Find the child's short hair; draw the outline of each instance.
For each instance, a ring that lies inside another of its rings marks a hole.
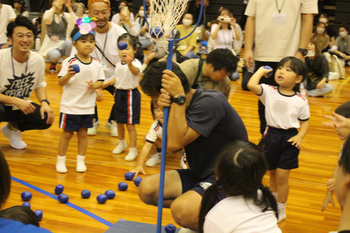
[[[36,215],[30,208],[22,206],[14,206],[0,211],[0,217],[5,219],[9,219],[21,222],[25,224],[31,224],[39,227],[39,223],[38,219]]]
[[[76,34],[79,33],[80,30],[78,26],[76,25],[74,29],[73,29],[71,33],[71,37],[73,41],[82,40],[91,40],[89,39],[95,40],[95,34],[90,32],[91,33],[89,33],[85,35],[81,35],[75,40],[73,39]]]
[[[212,64],[214,68],[214,71],[225,69],[227,72],[231,72],[236,70],[238,61],[237,57],[233,55],[232,51],[228,49],[215,49],[209,53],[206,59],[206,63],[208,64]]]
[[[291,64],[289,65],[293,72],[294,72],[298,75],[297,76],[301,75],[302,77],[302,82],[305,80],[308,74],[308,71],[305,63],[299,59],[291,56],[283,58],[277,65],[276,68],[277,69],[285,64],[289,62]],[[299,92],[300,88],[300,83],[296,85],[295,86],[293,89],[294,91]]]
[[[125,41],[129,42],[129,43],[133,48],[136,52],[137,48],[137,38],[134,36],[128,33],[126,33],[122,34],[122,35],[118,37],[118,39],[117,43],[119,43],[121,41]]]
[[[344,103],[338,107],[335,111],[335,113],[336,113],[345,117],[346,118],[350,118],[350,101],[348,101]]]

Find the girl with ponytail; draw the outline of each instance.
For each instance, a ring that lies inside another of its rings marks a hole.
[[[212,233],[251,232],[280,233],[281,231],[277,225],[277,204],[275,199],[268,187],[264,187],[262,183],[263,177],[267,170],[267,164],[261,151],[253,143],[241,141],[234,141],[227,146],[222,152],[217,163],[216,168],[217,181],[207,189],[203,196],[199,218],[199,232]]]

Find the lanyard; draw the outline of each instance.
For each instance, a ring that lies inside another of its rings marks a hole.
[[[109,24],[108,22],[107,33],[106,34],[104,43],[102,52],[100,51],[102,53],[101,57],[101,61],[98,57],[98,55],[96,51],[95,49],[96,57],[96,58],[102,62],[103,59],[105,55],[104,54],[105,49],[106,45],[106,43],[108,36],[109,28]]]
[[[13,76],[16,80],[14,65],[13,56],[13,49],[11,49],[11,56],[12,66],[13,72]],[[26,66],[24,76],[25,78],[27,76],[28,62],[29,58],[28,60],[28,56],[27,55]]]
[[[286,0],[283,0],[282,6],[280,9],[278,5],[278,0],[275,0],[277,9],[279,12],[280,15],[282,9],[283,9],[285,1]]]

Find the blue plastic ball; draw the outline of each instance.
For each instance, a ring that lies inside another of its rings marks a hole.
[[[108,199],[113,199],[115,196],[115,192],[112,190],[108,190],[105,192],[105,196],[106,195]]]
[[[128,187],[128,185],[124,182],[122,182],[118,184],[118,187],[120,191],[126,191]]]
[[[107,196],[105,194],[101,194],[97,196],[97,199],[98,203],[103,204],[107,201]]]
[[[142,178],[141,177],[137,177],[134,179],[134,183],[136,187],[139,187],[139,185],[142,180]]]
[[[274,70],[269,66],[264,66],[265,69],[270,70]],[[268,73],[267,72],[267,76],[269,76],[274,72],[272,71]]]
[[[88,190],[82,190],[81,194],[82,198],[84,198],[85,199],[90,197],[91,196],[91,192]]]
[[[127,48],[128,46],[127,42],[123,41],[122,41],[118,43],[118,48],[119,50],[123,50]]]
[[[56,186],[55,189],[55,194],[58,195],[62,193],[63,193],[64,189],[64,186],[60,184]]]
[[[132,180],[134,177],[134,173],[132,172],[129,172],[125,173],[125,179],[128,180]]]
[[[165,232],[168,233],[175,233],[176,229],[176,228],[173,224],[169,224],[165,226]]]
[[[152,38],[159,38],[163,36],[165,31],[164,30],[162,27],[158,26],[154,27],[150,29],[150,34]]]
[[[23,201],[27,201],[31,200],[32,196],[32,194],[28,191],[24,191],[23,193],[22,191],[21,197]]]
[[[35,210],[34,212],[36,215],[38,219],[38,221],[41,221],[43,217],[43,211],[41,210]]]
[[[69,67],[74,69],[72,70],[76,73],[79,73],[80,72],[80,68],[78,64],[74,64]]]
[[[31,206],[32,205],[28,202],[24,202],[22,205],[22,206],[30,208]]]
[[[69,201],[69,197],[65,194],[59,194],[58,197],[59,202],[63,203],[67,203]]]

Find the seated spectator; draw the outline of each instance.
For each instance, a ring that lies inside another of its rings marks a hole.
[[[54,73],[57,72],[56,65],[59,60],[64,56],[69,56],[72,48],[72,42],[69,36],[71,31],[69,25],[71,25],[71,29],[75,25],[77,18],[70,4],[70,1],[68,0],[63,5],[62,1],[58,0],[51,0],[51,8],[45,12],[43,16],[43,20],[47,28],[47,32],[45,36],[41,47],[38,53],[47,58],[51,63],[50,68],[50,72]],[[64,13],[64,5],[68,8],[69,13]]]
[[[311,37],[315,40],[314,41],[318,46],[318,47],[321,51],[321,53],[326,52],[330,49],[330,39],[328,35],[327,34],[326,28],[326,24],[322,22],[319,22],[314,29],[313,36]]]
[[[179,42],[179,46],[177,47],[177,51],[183,56],[189,58],[197,58],[201,57],[196,54],[197,34],[195,30],[191,35],[184,39],[180,41]],[[182,24],[176,26],[176,30],[180,32],[180,38],[183,38],[193,31],[193,27],[191,27],[191,26],[193,22],[193,15],[189,13],[185,13],[183,17]]]
[[[5,217],[0,216],[0,232],[13,233],[25,232],[26,233],[46,233],[51,232],[47,230],[34,225],[30,224],[25,225],[25,224],[19,221],[12,220],[4,218]],[[11,184],[11,177],[9,168],[4,156],[1,150],[0,151],[0,205],[0,210],[2,206],[6,201],[10,194]],[[28,207],[23,207],[26,208]]]
[[[117,24],[122,27],[130,34],[136,37],[138,37],[140,33],[140,25],[136,22],[130,20],[130,14],[131,14],[128,8],[129,7],[124,7],[120,10],[120,14],[119,21]]]
[[[141,6],[137,15],[136,16],[135,22],[139,24],[140,26],[139,42],[141,43],[143,49],[146,49],[152,46],[152,42],[151,37],[149,33],[149,29],[145,19],[144,11],[144,7],[142,6]],[[148,12],[147,10],[146,14]]]
[[[307,79],[303,83],[304,87],[306,90],[308,96],[323,96],[332,92],[333,90],[333,86],[327,83],[329,74],[329,67],[328,62],[326,58],[320,51],[319,45],[314,39],[309,42],[308,48],[307,46],[308,53],[305,59],[305,63],[308,69],[308,75]]]
[[[16,15],[19,15],[20,14],[28,18],[29,18],[29,12],[26,10],[27,6],[24,0],[15,0],[14,3],[14,7]]]
[[[113,16],[112,18],[111,21],[112,22],[116,24],[118,24],[120,20],[120,13],[118,13],[114,15]],[[123,0],[121,0],[118,8],[120,12],[123,7],[128,7],[128,5],[127,1]],[[129,19],[130,22],[134,22],[134,15],[131,11]]]
[[[345,61],[345,65],[349,66],[350,64],[350,44],[349,29],[347,25],[340,25],[339,30],[339,36],[336,40],[334,44],[331,49],[331,52],[339,57]]]
[[[337,36],[337,33],[333,26],[328,24],[329,22],[329,18],[328,14],[324,13],[322,13],[319,18],[319,22],[322,22],[326,24],[326,30],[327,34],[330,38],[330,46],[331,48],[334,44],[335,40]]]

